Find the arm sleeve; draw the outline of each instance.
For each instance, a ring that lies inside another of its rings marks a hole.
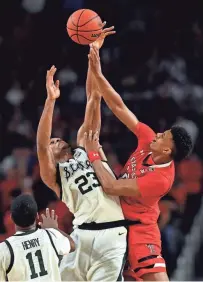
[[[142,142],[142,146],[144,144],[148,144],[154,139],[156,134],[155,133],[150,127],[143,123],[139,122],[138,123],[134,131],[134,134],[137,136],[138,140],[138,144],[139,146]]]
[[[147,174],[143,177],[137,178],[137,182],[140,193],[142,198],[151,197],[156,197],[158,198],[164,195],[169,190],[170,186],[170,181],[164,176],[158,172],[154,171]]]
[[[50,229],[46,229],[50,232],[50,234],[53,240],[53,242],[59,255],[67,255],[70,251],[71,247],[70,244],[69,239],[62,234],[57,230],[52,228],[48,228]]]

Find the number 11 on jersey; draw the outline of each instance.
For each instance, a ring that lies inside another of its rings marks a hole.
[[[32,254],[31,252],[26,255],[26,259],[28,260],[31,272],[31,274],[30,278],[33,279],[38,277],[39,276],[44,276],[48,274],[48,273],[45,269],[44,263],[42,255],[41,250],[37,250],[35,253],[35,255],[38,259],[38,263],[39,263],[40,270],[39,274],[37,274],[34,263]]]

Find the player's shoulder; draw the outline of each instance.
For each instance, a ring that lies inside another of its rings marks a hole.
[[[147,125],[146,124],[139,121],[137,125],[136,126],[134,133],[137,137],[140,142],[142,139],[142,143],[147,143],[151,142],[154,138],[156,134],[155,133],[152,128]]]
[[[171,187],[174,181],[175,175],[174,165],[172,161],[171,164],[165,167],[164,166],[162,167],[150,168],[152,173],[150,175],[151,182],[154,181],[160,185],[162,185],[159,187],[165,187],[166,190]]]
[[[84,163],[89,162],[88,156],[86,151],[84,147],[78,147],[74,150],[74,154],[73,157],[76,162],[79,162]]]
[[[167,166],[162,168],[158,168],[157,170],[161,176],[171,182],[172,181],[174,180],[175,176],[175,166],[173,161],[171,161],[170,165]]]
[[[48,231],[48,233],[51,237],[53,239],[59,239],[64,236],[61,232],[54,228],[46,228],[47,229],[45,229],[47,233]]]
[[[47,233],[49,233],[55,237],[56,237],[59,232],[60,231],[55,230],[57,229],[51,228],[46,228],[45,230],[49,232]]]
[[[5,246],[7,246],[5,241],[4,241],[0,243],[0,251],[1,251],[6,248],[8,248]]]
[[[74,159],[78,159],[80,157],[85,155],[86,157],[87,155],[85,148],[81,146],[77,146],[79,147],[75,148],[74,153]]]
[[[139,121],[136,126],[136,130],[138,130],[149,131],[154,133],[154,130],[148,125],[143,122]]]
[[[4,255],[5,257],[8,253],[9,254],[10,239],[9,241],[10,237],[4,241],[0,243],[0,253]]]

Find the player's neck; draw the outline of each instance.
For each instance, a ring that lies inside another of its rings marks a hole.
[[[60,157],[60,159],[56,162],[62,163],[66,162],[70,159],[74,157],[69,153],[67,152],[67,153],[63,155],[65,156]]]
[[[158,165],[164,164],[167,163],[168,163],[172,160],[167,156],[159,155],[155,153],[152,152],[151,156],[154,163]]]
[[[34,223],[34,224],[27,227],[21,227],[16,225],[15,227],[17,233],[19,230],[20,232],[24,232],[31,231],[36,229],[36,223]]]

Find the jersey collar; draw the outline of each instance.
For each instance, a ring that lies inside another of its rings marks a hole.
[[[150,165],[148,164],[144,164],[144,165],[149,167],[152,168],[162,168],[169,167],[171,165],[172,161],[162,164],[154,164]],[[146,161],[149,157],[149,155],[150,157],[152,153],[149,153],[147,157],[145,159]]]
[[[37,231],[39,229],[36,228],[28,231],[18,231],[12,236],[22,236],[31,234]]]

